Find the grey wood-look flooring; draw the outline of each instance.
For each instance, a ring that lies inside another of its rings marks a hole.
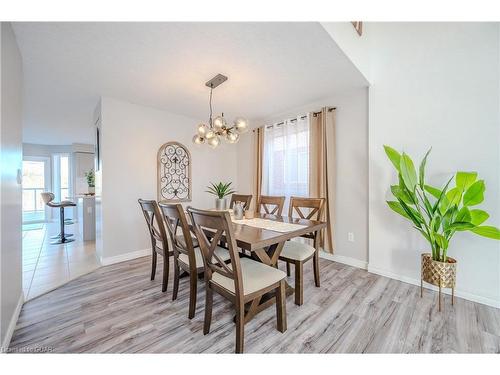
[[[444,297],[444,312],[437,312],[437,293],[425,289],[421,300],[419,287],[369,273],[363,270],[321,259],[320,263],[322,285],[320,289],[314,286],[311,263],[306,265],[304,299],[304,306],[294,306],[293,297],[287,299],[288,330],[283,334],[276,330],[276,309],[272,307],[261,313],[245,326],[245,353],[432,353],[500,352],[500,310],[458,298],[452,308],[449,295]],[[232,320],[234,313],[229,302],[215,294],[211,333],[203,336],[204,288],[202,279],[199,284],[196,317],[190,321],[187,317],[188,307],[188,278],[181,279],[178,300],[172,301],[172,279],[166,293],[161,292],[160,263],[155,281],[149,281],[150,257],[143,258],[101,268],[24,304],[11,344],[11,349],[27,347],[55,352],[120,353],[124,352],[169,353],[234,352],[235,328]]]

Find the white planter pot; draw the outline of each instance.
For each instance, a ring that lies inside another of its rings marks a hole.
[[[215,201],[215,206],[216,210],[221,211],[228,209],[227,208],[227,199],[225,198],[221,198],[223,199],[216,198]]]

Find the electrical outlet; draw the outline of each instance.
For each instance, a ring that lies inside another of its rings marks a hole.
[[[354,242],[354,234],[353,232],[349,232],[348,235],[348,241],[350,242]]]

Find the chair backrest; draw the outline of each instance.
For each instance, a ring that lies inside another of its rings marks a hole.
[[[166,228],[172,244],[175,258],[177,258],[180,252],[188,256],[190,271],[195,272],[196,266],[196,259],[190,229],[182,204],[168,204],[160,203],[159,206],[162,213]],[[180,226],[184,241],[179,241],[178,236],[178,230]]]
[[[199,245],[203,255],[207,280],[212,278],[213,273],[217,273],[229,278],[234,281],[236,296],[243,296],[243,285],[242,281],[240,260],[233,231],[233,227],[229,212],[225,211],[213,211],[199,210],[188,206],[187,210],[190,216]],[[226,243],[229,251],[231,263],[230,267],[214,253],[216,248],[221,239]]]
[[[42,192],[41,195],[41,197],[44,203],[47,205],[55,199],[55,195],[53,193],[49,192]]]
[[[165,229],[165,227],[160,210],[156,201],[154,200],[148,200],[138,199],[138,201],[146,221],[148,229],[151,239],[153,250],[158,251],[166,257],[169,255],[167,235]],[[157,246],[157,242],[161,242],[161,247]]]
[[[321,217],[323,211],[325,199],[323,198],[314,198],[294,197],[290,197],[289,211],[288,216],[291,217],[293,216],[294,212],[296,212],[300,218],[304,219],[313,220],[319,221]],[[304,208],[310,210],[305,213],[300,209],[304,209]]]
[[[324,198],[314,198],[294,197],[290,197],[289,211],[288,216],[292,218],[295,211],[300,218],[304,219],[320,221],[323,212],[325,200]],[[317,232],[302,235],[301,237],[309,238],[316,240]],[[304,208],[308,212],[303,212]]]
[[[252,195],[233,194],[231,197],[230,206],[228,207],[233,208],[234,202],[243,202],[244,204],[244,209],[247,210],[250,208],[251,201],[252,199]]]
[[[260,196],[260,198],[257,207],[257,212],[279,216],[281,216],[285,200],[285,196]],[[264,212],[261,212],[263,208]]]

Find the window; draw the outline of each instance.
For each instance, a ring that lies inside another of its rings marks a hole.
[[[59,183],[60,187],[60,199],[62,200],[66,200],[70,196],[69,187],[69,156],[65,155],[64,156],[60,156],[60,176],[59,174],[60,179]]]
[[[262,193],[266,195],[291,196],[309,196],[309,190],[308,182],[309,178],[309,120],[308,116],[300,116],[300,117],[265,127],[264,140],[264,168]]]
[[[22,169],[22,204],[23,222],[37,222],[45,220],[45,206],[40,194],[47,189],[47,175],[48,173],[47,168],[48,164],[47,160],[33,158],[32,160],[23,160]]]

